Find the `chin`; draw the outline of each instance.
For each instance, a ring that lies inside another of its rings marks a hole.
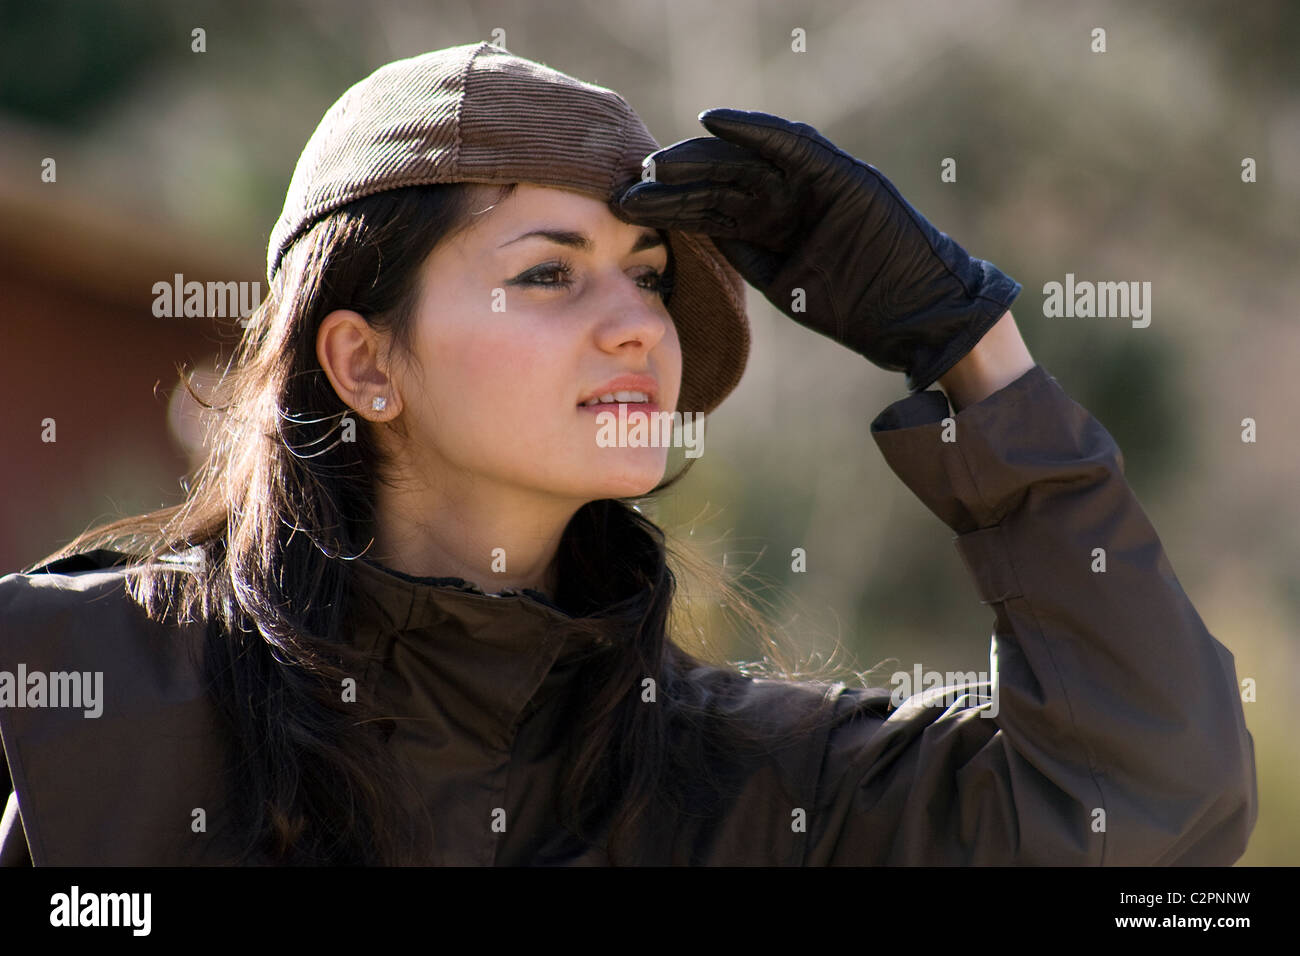
[[[626,471],[620,474],[608,476],[597,482],[593,491],[593,498],[622,498],[637,497],[647,494],[662,480],[664,473],[664,466],[660,466],[657,471],[649,469]]]

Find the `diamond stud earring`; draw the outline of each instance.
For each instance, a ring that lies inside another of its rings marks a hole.
[[[382,411],[386,409],[387,403],[386,397],[382,396],[375,396],[372,400],[372,409],[376,411]]]

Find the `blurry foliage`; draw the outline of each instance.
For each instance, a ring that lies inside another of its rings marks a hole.
[[[0,24],[4,31],[0,71],[0,109],[32,122],[61,126],[74,130],[90,121],[160,59],[177,47],[167,12],[170,5],[133,3],[128,0],[107,0],[95,3],[75,0],[43,0],[37,4],[20,0],[0,0]]]

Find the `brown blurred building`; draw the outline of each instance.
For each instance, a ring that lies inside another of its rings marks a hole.
[[[177,365],[211,369],[218,351],[228,357],[239,332],[238,319],[155,317],[153,287],[181,273],[187,281],[263,280],[252,262],[232,263],[199,248],[193,240],[131,219],[85,198],[69,202],[62,187],[39,188],[39,170],[17,187],[10,178],[0,178],[0,320],[5,339],[0,355],[6,409],[0,420],[0,575],[24,568],[97,522],[179,501],[182,481],[197,453],[197,407],[191,399],[170,403],[179,382]],[[54,442],[43,441],[46,419],[54,420]]]

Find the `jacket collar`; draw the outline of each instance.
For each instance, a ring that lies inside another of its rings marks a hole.
[[[372,593],[382,590],[385,594],[392,596],[399,592],[409,597],[415,602],[425,606],[430,606],[428,599],[443,588],[453,592],[495,597],[521,595],[568,618],[567,613],[543,593],[529,588],[506,588],[494,594],[488,594],[476,585],[460,577],[424,577],[407,574],[365,557],[359,557],[351,566],[358,572],[359,580],[366,581],[366,590]]]
[[[493,596],[461,578],[420,577],[408,575],[362,557],[352,561],[353,587],[349,627],[354,645],[368,656],[363,683],[385,714],[395,719],[399,736],[415,732],[414,725],[431,723],[454,728],[493,750],[508,749],[518,722],[564,685],[572,665],[616,645],[605,629],[575,626],[577,619],[536,590],[511,588]]]
[[[357,624],[368,637],[387,631],[401,633],[422,631],[441,626],[458,626],[495,632],[529,621],[531,626],[519,629],[518,640],[503,643],[525,647],[535,642],[523,632],[538,630],[564,637],[557,648],[566,654],[581,653],[612,642],[605,636],[570,626],[577,619],[541,592],[528,588],[507,588],[493,595],[460,577],[425,577],[410,575],[363,557],[350,561],[358,609]]]

